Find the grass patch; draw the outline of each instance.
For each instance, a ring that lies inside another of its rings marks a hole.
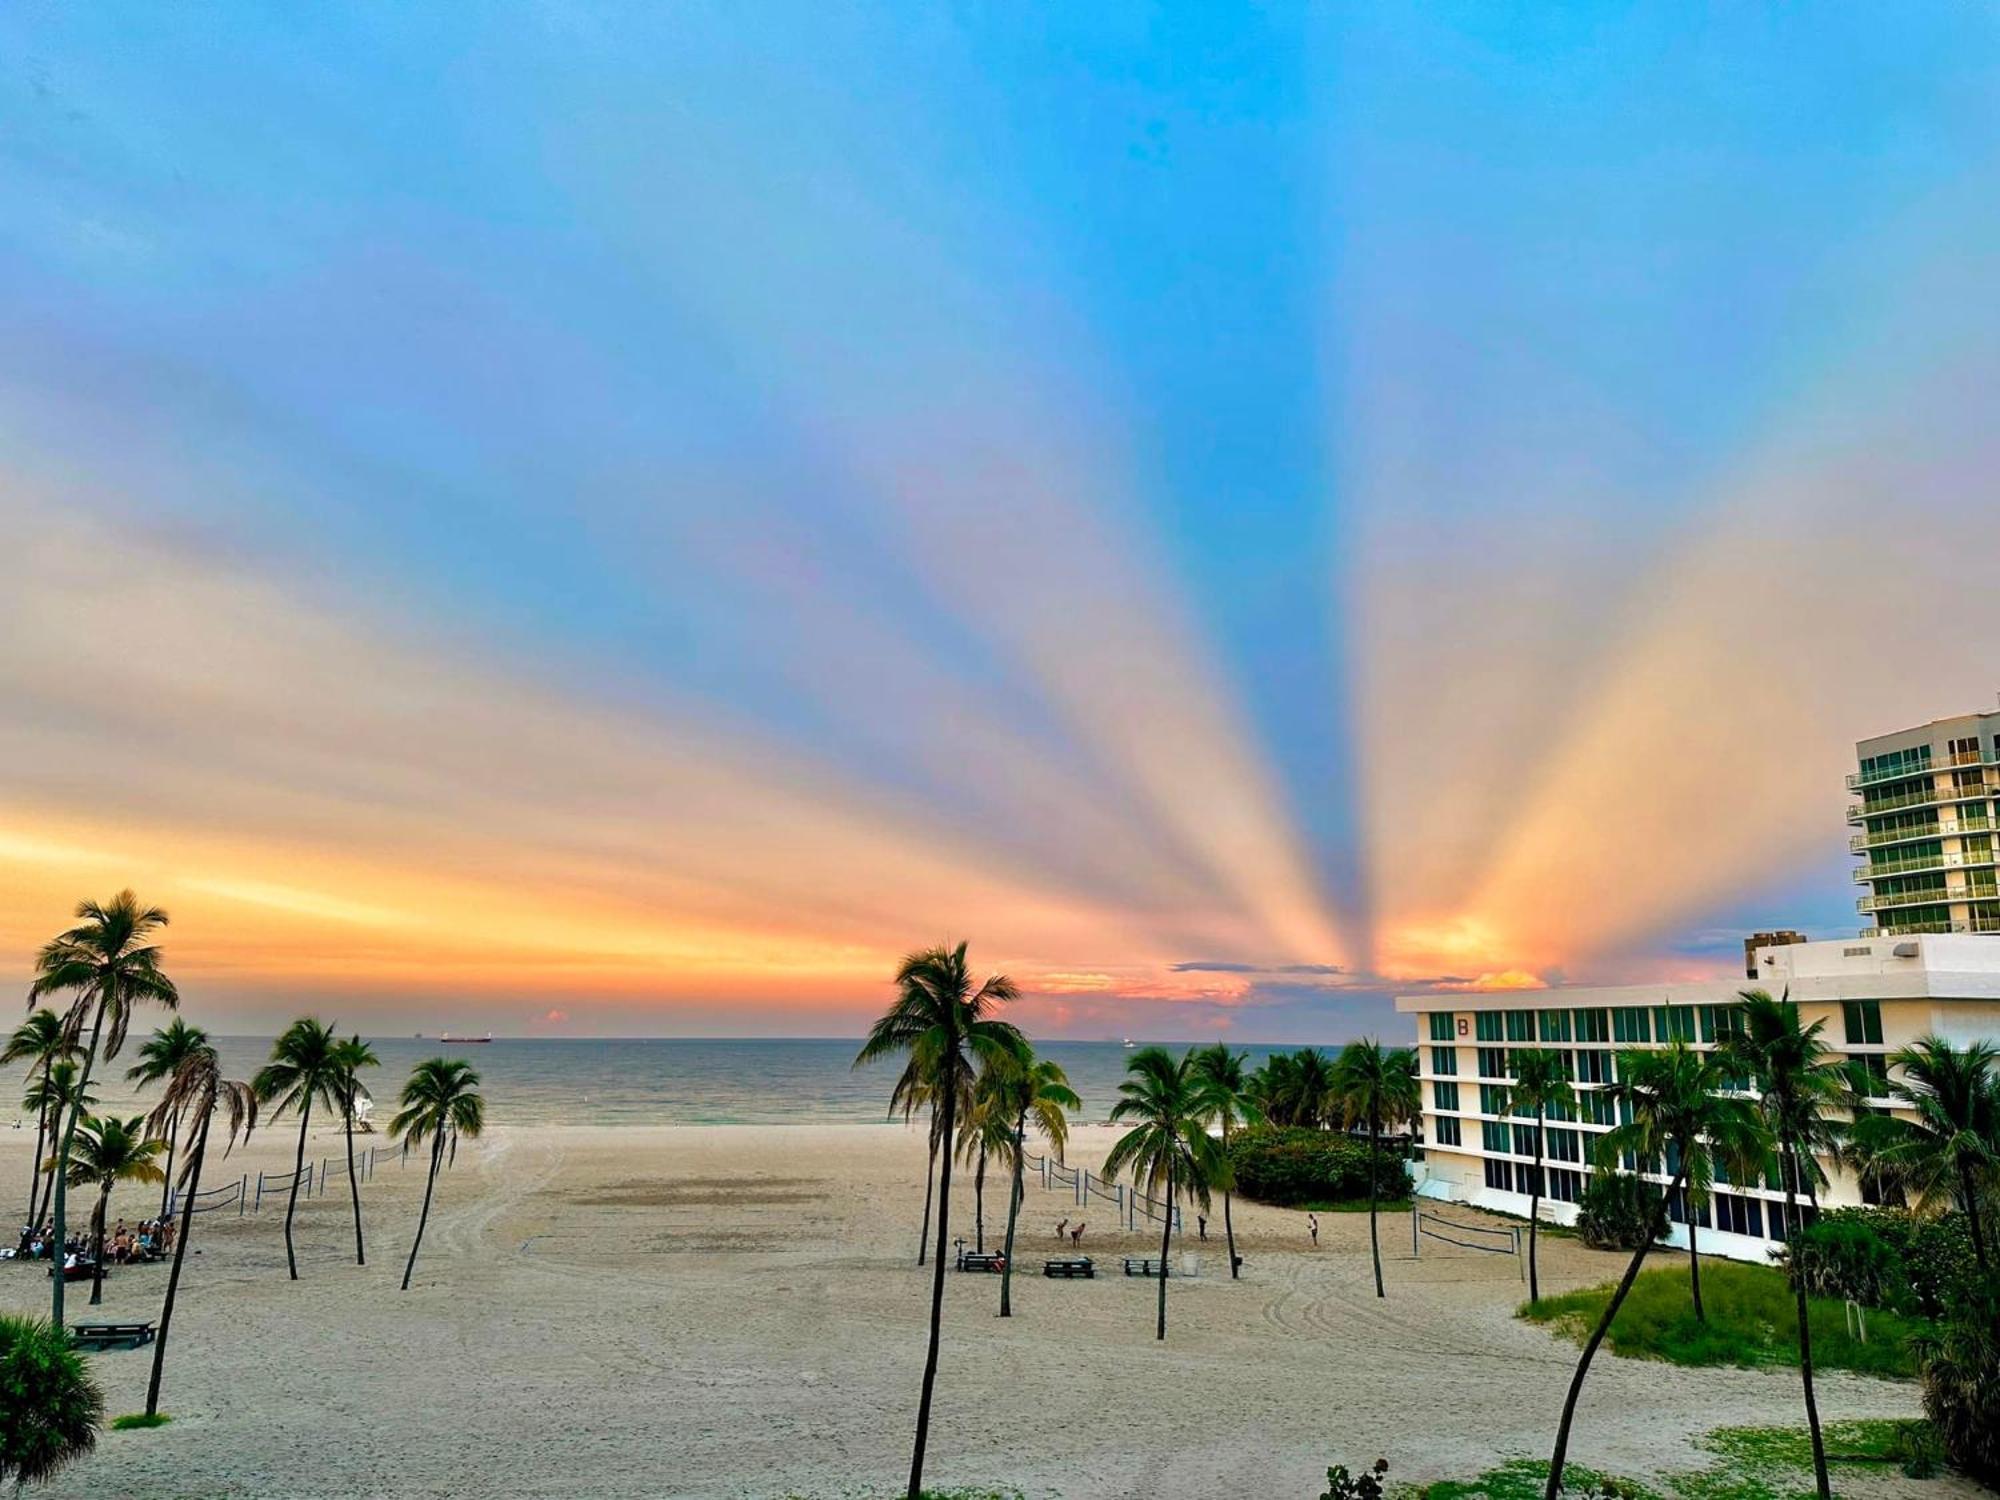
[[[172,1420],[168,1414],[162,1413],[149,1414],[143,1413],[133,1413],[115,1417],[110,1425],[113,1430],[122,1431],[157,1428],[166,1424]]]
[[[1641,1273],[1614,1323],[1606,1341],[1615,1354],[1694,1366],[1797,1366],[1795,1301],[1784,1274],[1773,1268],[1716,1261],[1703,1263],[1702,1280],[1707,1322],[1695,1320],[1686,1262]],[[1866,1344],[1849,1334],[1843,1302],[1811,1297],[1809,1307],[1815,1366],[1894,1378],[1913,1378],[1916,1372],[1908,1346],[1910,1337],[1931,1327],[1925,1321],[1870,1309]],[[1518,1316],[1548,1325],[1582,1343],[1601,1315],[1613,1288],[1606,1286],[1581,1290],[1520,1307]]]
[[[1606,1474],[1572,1463],[1566,1465],[1566,1494],[1616,1497],[1620,1500],[1798,1500],[1811,1494],[1810,1438],[1806,1428],[1721,1428],[1698,1440],[1699,1446],[1716,1456],[1714,1464],[1699,1470],[1668,1474],[1650,1484]],[[1928,1421],[1862,1420],[1829,1423],[1823,1429],[1831,1469],[1852,1471],[1897,1464],[1911,1478],[1928,1478],[1940,1471],[1926,1456],[1936,1451],[1937,1438]],[[1548,1473],[1547,1461],[1521,1458],[1508,1461],[1471,1479],[1399,1487],[1395,1500],[1541,1500]]]

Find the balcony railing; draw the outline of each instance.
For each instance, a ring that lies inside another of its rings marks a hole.
[[[1867,914],[1899,907],[1939,905],[1977,901],[2000,901],[2000,885],[1991,885],[1872,895],[1857,898],[1856,907],[1858,913]]]
[[[1855,790],[1878,783],[1931,774],[1937,769],[2000,764],[2000,754],[1975,751],[1955,753],[1934,761],[1911,762],[1893,771],[1878,770],[1872,773],[1848,773],[1845,779],[1848,790]]]
[[[1953,786],[1918,788],[1869,802],[1850,804],[1847,811],[1847,821],[1851,824],[1859,824],[1869,817],[1907,809],[1958,802],[1983,800],[1993,796],[1998,788],[1983,783],[1976,786]]]
[[[1858,884],[1870,884],[1874,881],[1894,876],[1960,868],[1979,868],[2000,866],[2000,852],[1987,850],[1978,852],[1944,851],[1936,854],[1887,862],[1861,865],[1853,870],[1853,881]]]
[[[1859,929],[1859,936],[1864,939],[1905,936],[1952,934],[2000,934],[2000,918],[1983,918],[1976,918],[1903,924],[1893,923]]]

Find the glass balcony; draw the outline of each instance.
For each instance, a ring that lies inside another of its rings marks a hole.
[[[2000,902],[2000,885],[1972,886],[1941,890],[1872,895],[1856,898],[1857,913],[1867,914],[1905,907],[1964,904],[1972,902]]]
[[[1963,868],[1983,868],[2000,866],[2000,852],[1989,850],[1976,852],[1944,851],[1937,854],[1858,866],[1853,870],[1853,881],[1858,884],[1870,884],[1876,880],[1898,875],[1923,873],[1940,870]]]
[[[1849,804],[1847,811],[1847,821],[1852,825],[1859,825],[1867,818],[1907,809],[1960,802],[1984,800],[1994,795],[1999,788],[1981,783],[1977,786],[1919,787],[1868,802]]]

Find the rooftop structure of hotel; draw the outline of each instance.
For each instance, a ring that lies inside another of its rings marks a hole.
[[[2000,1038],[2000,940],[2000,905],[1992,831],[2000,778],[2000,712],[1951,719],[1858,744],[1859,770],[1848,782],[1864,798],[1849,814],[1863,825],[1854,846],[1868,861],[1855,876],[1874,891],[1862,904],[1877,920],[1852,941],[1800,942],[1794,933],[1759,934],[1745,948],[1751,979],[1586,989],[1485,994],[1425,994],[1398,998],[1397,1009],[1415,1017],[1424,1113],[1425,1159],[1417,1168],[1419,1194],[1526,1216],[1535,1182],[1536,1123],[1510,1109],[1511,1055],[1535,1046],[1566,1055],[1577,1103],[1546,1120],[1540,1172],[1545,1216],[1567,1224],[1596,1160],[1596,1139],[1618,1121],[1603,1088],[1615,1078],[1618,1051],[1657,1046],[1677,1037],[1705,1050],[1727,1031],[1741,989],[1753,986],[1798,1002],[1804,1023],[1824,1020],[1823,1041],[1875,1084],[1868,1106],[1889,1110],[1887,1058],[1925,1033],[1959,1044]],[[1790,1233],[1783,1191],[1774,1175],[1754,1182],[1718,1182],[1711,1203],[1694,1209],[1704,1249],[1759,1262]],[[1821,1160],[1832,1181],[1819,1200],[1829,1207],[1867,1202],[1862,1184],[1830,1160]],[[1686,1244],[1687,1203],[1673,1202],[1671,1243]]]

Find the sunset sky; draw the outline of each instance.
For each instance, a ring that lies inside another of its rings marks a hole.
[[[2000,21],[1989,7],[1801,8],[941,6],[75,6],[30,0],[0,8],[0,973],[18,986],[77,900],[130,886],[171,910],[170,967],[213,1028],[259,1030],[308,1006],[361,1027],[556,1034],[855,1034],[904,949],[954,936],[1023,984],[1022,1020],[1060,1035],[1339,1040],[1382,1022],[1395,990],[1729,973],[1751,927],[1855,930],[1841,780],[1857,737],[1993,705],[2000,672]]]

